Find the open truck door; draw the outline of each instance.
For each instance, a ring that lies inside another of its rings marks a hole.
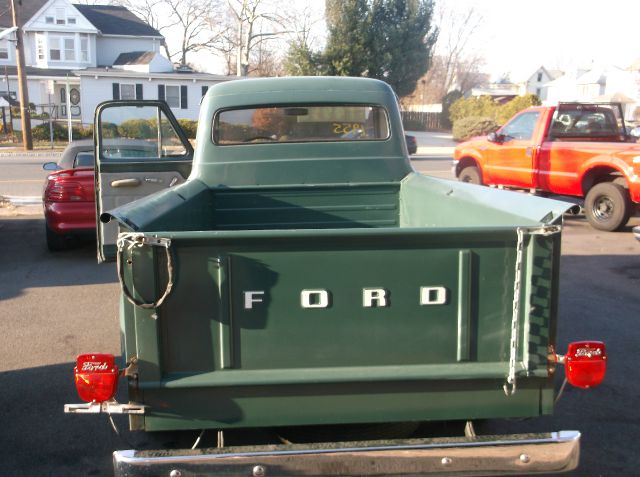
[[[98,262],[115,260],[118,227],[116,222],[103,222],[100,218],[104,213],[114,208],[184,182],[190,173],[193,156],[193,149],[167,104],[162,101],[110,101],[102,103],[96,109],[94,125],[96,154],[95,192],[96,196]]]

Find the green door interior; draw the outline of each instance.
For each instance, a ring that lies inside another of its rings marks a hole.
[[[114,260],[118,227],[116,222],[103,223],[99,218],[103,213],[119,206],[184,182],[190,173],[193,154],[193,149],[166,103],[159,101],[109,101],[98,106],[95,117],[96,145],[96,193],[98,258],[99,262]]]

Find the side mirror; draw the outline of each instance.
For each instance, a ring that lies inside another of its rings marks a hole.
[[[495,143],[499,143],[503,142],[503,136],[495,132],[492,132],[487,135],[487,140],[490,142]]]
[[[57,163],[53,162],[48,162],[44,164],[43,164],[42,168],[45,170],[50,171],[55,171],[59,169]]]

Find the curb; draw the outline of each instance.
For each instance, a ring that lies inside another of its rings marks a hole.
[[[0,204],[8,203],[9,205],[16,206],[23,206],[42,205],[42,197],[38,196],[18,196],[0,195]]]
[[[31,151],[27,152],[17,151],[0,151],[0,157],[39,157],[43,156],[52,157],[59,157],[62,155],[62,151],[53,150],[47,151]]]

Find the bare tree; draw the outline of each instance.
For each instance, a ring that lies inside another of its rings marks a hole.
[[[250,72],[250,66],[256,56],[265,58],[268,50],[265,44],[271,40],[281,38],[287,31],[283,17],[276,13],[280,2],[265,0],[227,0],[227,17],[228,23],[225,29],[226,34],[224,39],[219,42],[216,49],[221,53],[226,55],[228,66],[232,65],[229,57],[234,53],[235,61],[235,75],[240,76],[247,76]]]
[[[188,64],[187,57],[189,53],[213,48],[220,43],[223,32],[220,28],[212,28],[213,23],[211,19],[219,15],[220,2],[210,0],[114,0],[115,3],[125,6],[165,36],[164,46],[167,57],[183,66]]]
[[[472,7],[463,11],[445,7],[441,7],[438,13],[438,26],[439,32],[431,67],[424,77],[419,80],[415,91],[407,102],[424,104],[440,102],[447,93],[454,89],[466,92],[486,80],[486,75],[482,74],[480,70],[484,63],[482,56],[471,48],[472,43],[478,32],[484,18]]]

